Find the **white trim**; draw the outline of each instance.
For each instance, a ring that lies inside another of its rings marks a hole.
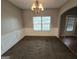
[[[24,37],[24,32],[23,34],[24,30],[25,29],[21,29],[13,32],[7,33],[9,34],[2,35],[1,40],[1,55],[5,53],[7,51],[12,47],[19,41]]]
[[[45,32],[47,31],[34,31],[33,28],[26,28],[24,29],[25,35],[26,36],[58,36],[58,28],[51,28],[50,31]]]

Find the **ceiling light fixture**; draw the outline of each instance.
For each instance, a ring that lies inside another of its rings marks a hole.
[[[31,10],[37,13],[37,14],[42,11],[44,11],[44,7],[43,7],[42,3],[41,3],[37,0],[32,4]]]

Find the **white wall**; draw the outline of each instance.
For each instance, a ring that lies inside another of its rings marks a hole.
[[[47,32],[43,31],[34,31],[33,28],[26,28],[24,29],[25,31],[25,36],[58,36],[58,28],[51,28],[51,30]]]
[[[18,41],[24,37],[23,31],[24,31],[23,27],[23,23],[21,14],[21,10],[10,3],[6,0],[2,0],[1,3],[2,4],[1,7],[1,18],[2,16],[1,21],[1,54],[5,53],[5,52],[18,42]]]
[[[66,11],[76,6],[77,6],[77,0],[69,0],[68,2],[63,5],[60,9],[59,13],[60,15],[64,13]]]
[[[37,32],[33,30],[33,16],[37,16],[36,15],[35,15],[29,10],[25,10],[23,11],[24,21],[24,25],[25,35],[30,36],[30,35],[33,36],[58,36],[58,9],[48,9],[46,10],[39,15],[38,14],[38,16],[42,15],[40,16],[51,16],[51,30],[48,32],[41,31]]]

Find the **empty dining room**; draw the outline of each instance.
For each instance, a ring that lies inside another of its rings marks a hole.
[[[77,0],[1,0],[1,59],[77,59]]]

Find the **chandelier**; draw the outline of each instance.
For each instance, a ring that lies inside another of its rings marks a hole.
[[[44,11],[44,7],[43,7],[42,3],[41,3],[37,0],[32,4],[31,11],[32,9],[32,11],[37,13],[37,14],[42,11]]]

